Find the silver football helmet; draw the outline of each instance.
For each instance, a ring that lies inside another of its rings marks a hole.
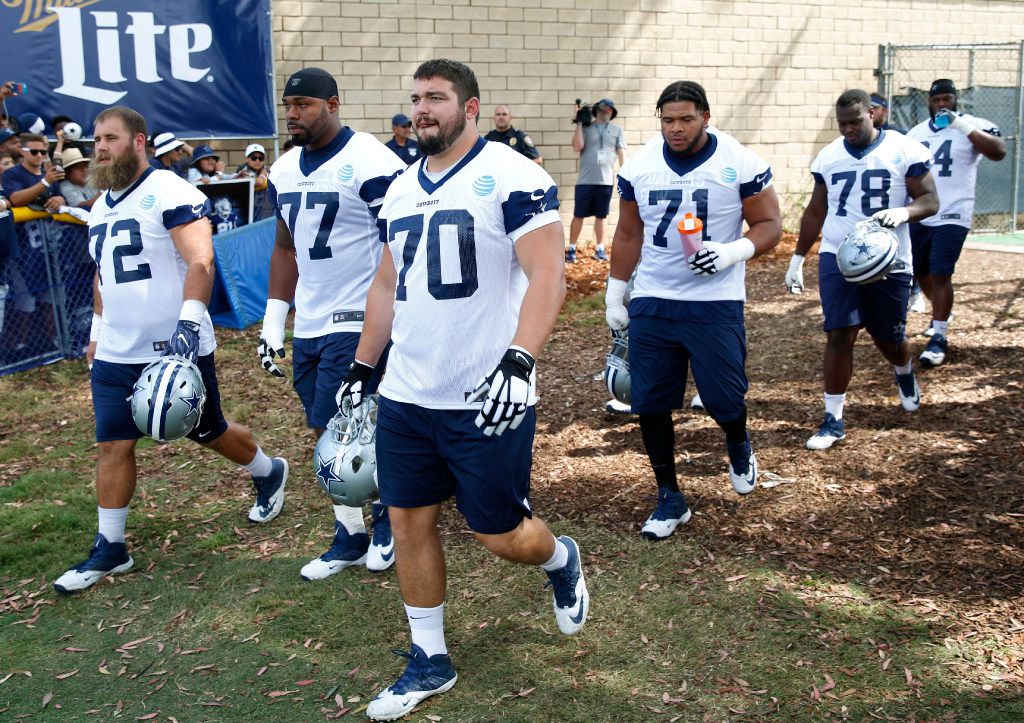
[[[619,402],[627,405],[631,403],[631,386],[629,368],[628,341],[628,331],[613,332],[613,346],[611,350],[606,356],[606,364],[604,372],[604,379],[609,393]]]
[[[868,284],[884,278],[894,263],[899,249],[899,241],[893,230],[881,226],[875,219],[866,219],[857,223],[838,248],[836,254],[838,267],[846,280],[856,284]]]
[[[339,412],[328,424],[326,430],[317,443],[314,454],[314,469],[318,482],[335,504],[358,507],[378,497],[375,447],[378,397],[370,394],[365,399],[358,409],[347,413]]]
[[[186,358],[174,355],[161,358],[145,367],[134,387],[130,399],[132,415],[136,425],[142,433],[160,442],[179,439],[190,433],[199,422],[206,399],[206,389],[199,368]]]

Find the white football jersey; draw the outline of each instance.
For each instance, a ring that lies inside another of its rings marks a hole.
[[[908,197],[906,179],[927,174],[932,163],[931,153],[919,142],[902,134],[882,130],[874,142],[863,148],[854,148],[841,136],[822,149],[810,166],[816,183],[824,184],[827,190],[828,208],[823,228],[820,252],[835,253],[838,247],[858,222],[882,210],[906,205]],[[910,268],[912,260],[908,224],[902,224],[894,230],[900,242],[896,262]]]
[[[982,156],[964,134],[950,127],[937,129],[929,119],[908,131],[908,136],[917,140],[930,149],[933,155],[933,173],[940,201],[940,210],[934,215],[919,222],[926,226],[955,225],[970,228],[973,216],[977,168]],[[997,136],[1001,135],[999,128],[990,121],[963,113],[960,117],[978,130]]]
[[[294,337],[311,338],[337,332],[357,332],[361,330],[368,289],[380,261],[383,247],[377,216],[386,191],[393,180],[407,167],[395,154],[372,135],[343,127],[335,139],[327,146],[316,151],[295,147],[276,162],[269,175],[268,196],[279,218],[288,226],[295,248],[299,275],[295,295]]]
[[[522,235],[548,224],[560,223],[556,184],[542,168],[504,144],[485,142],[481,137],[467,155],[434,182],[424,173],[425,159],[416,162],[390,186],[380,216],[386,220],[389,246],[398,275],[392,332],[393,344],[380,390],[382,395],[394,400],[437,409],[478,409],[479,403],[466,403],[466,395],[497,365],[512,342],[518,324],[520,307],[528,282],[515,254],[515,243]]]
[[[183,301],[183,288],[188,267],[172,242],[169,229],[207,216],[211,210],[207,196],[172,172],[150,168],[131,186],[115,199],[108,190],[93,205],[89,219],[89,250],[98,267],[104,322],[97,344],[96,359],[119,363],[148,363],[160,357],[176,327]],[[206,314],[200,326],[200,356],[212,353],[216,345],[210,316]]]
[[[644,241],[631,298],[651,297],[660,299],[701,301],[724,300],[745,300],[745,262],[740,262],[718,274],[697,277],[689,267],[677,225],[687,212],[701,219],[704,228],[703,241],[730,243],[743,236],[742,202],[771,185],[772,172],[767,162],[726,133],[709,127],[707,144],[701,151],[683,160],[673,156],[660,133],[649,141],[625,163],[619,172],[618,186],[621,199],[636,202],[644,228]]]

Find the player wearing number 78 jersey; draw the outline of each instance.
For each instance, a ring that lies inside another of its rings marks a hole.
[[[368,287],[382,255],[382,235],[377,216],[389,185],[407,166],[371,134],[353,131],[340,122],[338,88],[334,77],[320,68],[308,68],[295,72],[284,85],[283,98],[288,129],[297,146],[272,165],[267,191],[278,217],[274,252],[271,257],[268,301],[258,351],[264,369],[275,376],[283,376],[273,359],[284,355],[284,326],[291,300],[295,301],[293,385],[305,410],[308,426],[321,435],[338,410],[334,395],[352,362],[362,327]],[[360,508],[335,504],[335,537],[329,550],[303,567],[300,573],[305,580],[321,579],[364,561],[369,569],[380,572],[394,562],[387,508],[373,503],[374,530],[371,544]],[[369,380],[368,394],[374,392],[379,376]]]
[[[824,450],[845,437],[843,414],[846,393],[852,374],[854,344],[861,326],[867,330],[880,352],[894,367],[900,403],[908,411],[917,411],[921,397],[912,369],[910,346],[905,334],[907,308],[912,284],[912,263],[908,221],[916,221],[936,213],[939,203],[931,173],[932,155],[922,144],[901,134],[872,127],[870,98],[864,90],[854,89],[843,92],[834,107],[841,136],[824,148],[810,165],[815,187],[802,217],[797,246],[785,279],[790,291],[802,286],[802,261],[821,232],[822,239],[819,257],[819,287],[827,341],[824,354],[825,418],[817,433],[807,440],[808,449]],[[838,248],[857,223],[870,217],[895,231],[900,247],[886,278],[862,286],[847,281],[839,269],[836,256]]]

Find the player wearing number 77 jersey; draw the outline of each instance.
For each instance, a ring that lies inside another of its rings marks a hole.
[[[776,246],[781,238],[781,216],[768,164],[729,135],[709,126],[710,109],[705,90],[696,82],[678,81],[666,87],[656,103],[662,132],[629,159],[619,172],[620,215],[614,238],[606,300],[608,325],[616,332],[628,328],[632,411],[639,415],[641,433],[658,485],[658,503],[640,531],[650,540],[665,539],[692,515],[676,480],[672,410],[682,407],[689,364],[706,410],[724,431],[732,485],[738,494],[748,494],[756,488],[757,464],[746,425],[746,345],[744,323],[745,261]],[[704,230],[685,243],[677,227],[687,216]],[[622,303],[627,281],[635,268],[636,274],[628,311]]]
[[[284,328],[291,300],[295,301],[293,385],[304,407],[308,426],[320,436],[338,410],[334,395],[353,361],[363,323],[367,291],[382,254],[383,226],[378,224],[378,213],[388,187],[407,166],[374,136],[341,125],[337,84],[333,76],[320,68],[308,68],[295,72],[286,83],[283,93],[287,126],[296,146],[272,165],[267,192],[278,218],[275,245],[271,258],[268,300],[258,351],[264,369],[275,376],[283,376],[273,359],[284,355]],[[329,550],[300,569],[303,580],[322,579],[363,562],[372,571],[382,571],[395,562],[386,507],[372,503],[373,540],[368,537],[361,508],[334,504],[335,536]],[[374,393],[380,375],[370,378],[367,393]],[[326,465],[317,459],[317,469]]]
[[[860,328],[865,328],[884,357],[894,366],[899,399],[904,410],[917,411],[921,396],[913,373],[910,346],[905,334],[907,308],[912,285],[911,247],[907,221],[916,221],[936,213],[939,202],[931,172],[932,155],[922,144],[899,133],[873,128],[870,98],[864,90],[854,89],[843,92],[834,106],[840,136],[819,153],[811,165],[815,188],[802,218],[796,250],[785,279],[790,291],[803,286],[802,261],[821,233],[822,239],[819,257],[819,288],[827,340],[824,354],[825,418],[819,429],[805,444],[811,450],[827,449],[846,436],[842,410],[852,373],[854,344]],[[895,231],[900,246],[887,278],[861,285],[848,282],[839,269],[836,258],[837,249],[858,222],[871,217]]]
[[[481,545],[506,560],[543,567],[552,585],[556,620],[561,632],[572,635],[584,625],[589,603],[578,546],[569,536],[556,538],[529,507],[529,483],[535,422],[535,359],[556,321],[565,293],[562,228],[554,182],[544,170],[504,144],[483,141],[477,129],[480,108],[478,83],[471,69],[461,63],[443,59],[424,62],[414,74],[411,115],[424,158],[410,167],[389,189],[380,215],[387,223],[388,245],[368,295],[366,321],[356,354],[357,366],[373,368],[390,337],[393,343],[379,394],[376,451],[381,500],[389,505],[396,548],[396,567],[413,641],[406,672],[368,704],[367,716],[378,721],[404,717],[421,699],[451,689],[457,678],[444,640],[445,563],[437,526],[441,504],[451,496]],[[355,369],[339,392],[356,406],[361,400]]]

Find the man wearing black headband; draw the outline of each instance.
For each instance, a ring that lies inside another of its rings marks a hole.
[[[258,350],[263,369],[274,376],[283,377],[274,360],[284,356],[284,330],[290,304],[295,303],[293,384],[305,410],[308,425],[319,437],[338,411],[334,396],[353,361],[360,335],[369,285],[384,249],[376,216],[388,187],[406,165],[372,135],[343,126],[339,117],[338,87],[333,76],[319,68],[305,68],[292,75],[284,85],[283,98],[287,128],[296,146],[273,165],[268,182],[268,200],[278,216],[275,247],[271,258],[268,300]],[[335,537],[329,550],[303,567],[300,574],[306,580],[323,579],[350,566],[364,564],[373,571],[384,570],[395,561],[386,507],[373,503],[373,544],[367,534],[361,507],[335,505]],[[379,376],[367,379],[367,393],[374,392]],[[328,465],[320,463],[320,475],[334,476]]]
[[[948,350],[948,327],[954,299],[954,291],[951,279],[972,221],[977,168],[982,156],[994,161],[1002,160],[1007,152],[998,127],[988,120],[957,112],[957,89],[951,79],[937,79],[930,86],[928,104],[930,118],[911,129],[908,135],[928,147],[933,152],[934,164],[933,171],[941,205],[937,214],[911,225],[914,276],[933,305],[930,339],[920,357],[921,365],[934,367],[944,363]]]

